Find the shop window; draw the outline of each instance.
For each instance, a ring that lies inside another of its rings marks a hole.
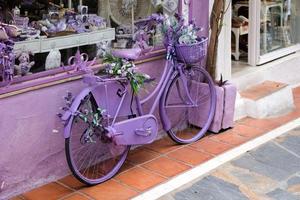
[[[139,23],[146,17],[154,13],[160,13],[171,15],[178,11],[178,0],[167,0],[161,1],[143,0],[50,0],[0,0],[0,21],[1,19],[0,39],[2,43],[7,40],[7,37],[15,42],[14,49],[15,57],[21,56],[20,52],[25,52],[27,65],[21,69],[21,65],[26,61],[16,58],[15,63],[11,63],[12,73],[14,76],[13,80],[29,80],[28,77],[38,77],[31,74],[41,73],[47,75],[55,74],[69,68],[63,67],[69,65],[68,59],[76,53],[79,49],[81,53],[87,53],[90,60],[97,56],[101,57],[103,50],[110,47],[117,48],[129,48],[133,47],[136,39],[133,33],[144,27]],[[148,37],[147,45],[162,48],[162,35],[156,26]],[[6,79],[4,74],[5,68],[2,63],[0,67],[0,82]],[[48,66],[46,61],[50,56],[50,61],[56,61],[56,65]]]
[[[233,3],[233,24],[232,31],[234,36],[232,41],[233,47],[233,55],[235,60],[239,60],[241,55],[244,53],[248,53],[248,62],[252,65],[260,65],[271,61],[294,52],[300,49],[300,28],[300,1],[296,0],[272,0],[250,1],[243,1],[235,0]]]
[[[262,55],[284,48],[292,46],[300,42],[299,37],[300,31],[299,27],[300,23],[300,18],[299,7],[300,5],[298,0],[278,0],[276,1],[261,1],[261,11],[260,42],[260,54]]]

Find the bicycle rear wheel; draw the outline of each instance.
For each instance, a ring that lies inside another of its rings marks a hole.
[[[186,77],[188,92],[193,102],[191,102],[186,91],[185,90],[180,75],[178,74],[167,84],[166,91],[162,97],[163,107],[161,112],[166,116],[166,120],[169,125],[167,132],[170,137],[176,142],[180,144],[188,144],[196,141],[205,135],[213,119],[216,105],[216,94],[214,84],[210,76],[205,69],[198,67],[191,67],[183,69]],[[195,116],[200,123],[195,123]]]
[[[95,185],[103,182],[113,177],[118,171],[124,163],[128,153],[130,146],[117,146],[113,143],[112,139],[107,136],[107,132],[105,128],[109,124],[107,119],[102,115],[101,111],[97,106],[96,102],[92,94],[90,93],[83,98],[77,110],[77,113],[72,120],[72,126],[71,128],[70,137],[65,140],[65,151],[69,167],[75,177],[82,182],[88,185]]]

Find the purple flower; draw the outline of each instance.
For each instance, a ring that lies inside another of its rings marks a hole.
[[[0,62],[2,66],[3,64],[2,74],[0,74],[2,77],[4,81],[11,81],[13,77],[14,64],[15,60],[15,56],[13,52],[14,42],[10,40],[6,40],[8,41],[0,42]]]
[[[158,23],[163,23],[165,19],[165,17],[161,14],[155,13],[149,16],[149,20],[153,20],[157,22]]]

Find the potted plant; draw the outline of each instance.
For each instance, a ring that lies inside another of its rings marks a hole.
[[[237,88],[231,83],[227,81],[223,81],[223,77],[221,75],[221,80],[216,81],[217,101],[215,117],[211,126],[210,131],[217,133],[222,130],[227,129],[233,127],[234,123],[234,116],[235,104],[237,93]],[[207,64],[207,69],[210,74],[215,81],[216,79],[216,69],[218,53],[219,41],[219,37],[221,33],[224,23],[224,17],[229,6],[226,4],[226,0],[215,0],[213,6],[210,19],[210,27],[211,31],[210,40],[208,47]]]

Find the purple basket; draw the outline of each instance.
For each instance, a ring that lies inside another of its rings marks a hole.
[[[206,38],[194,44],[188,44],[190,45],[184,44],[179,44],[175,46],[177,59],[178,61],[183,62],[187,64],[193,64],[199,62],[206,56],[207,50],[207,46],[208,38]]]

